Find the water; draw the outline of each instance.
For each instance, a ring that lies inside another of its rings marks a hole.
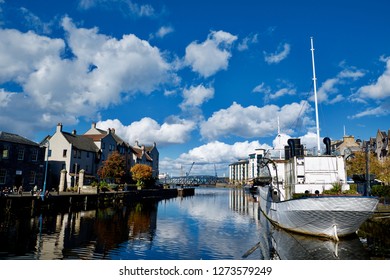
[[[257,203],[253,197],[242,190],[210,188],[196,188],[195,196],[158,201],[154,200],[146,200],[129,205],[100,209],[72,210],[56,213],[42,213],[34,216],[27,209],[0,213],[0,259],[37,259],[44,260],[67,259],[155,260],[166,259],[176,260],[265,259],[390,259],[390,241],[389,218],[381,219],[380,223],[373,221],[365,223],[357,235],[336,243],[332,241],[292,234],[275,228],[267,221],[259,210]]]

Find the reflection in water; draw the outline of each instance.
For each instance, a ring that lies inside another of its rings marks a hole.
[[[377,239],[389,240],[390,232],[390,228],[386,226],[386,222],[389,224],[390,220],[380,224],[376,223],[374,219],[369,221],[364,224],[359,232],[359,236],[355,235],[342,239],[338,242],[323,238],[314,237],[293,233],[279,228],[273,225],[265,216],[261,211],[257,204],[257,212],[253,211],[256,198],[252,193],[239,189],[233,189],[231,192],[231,206],[233,210],[247,213],[258,219],[261,226],[261,230],[260,241],[247,251],[243,256],[243,259],[257,250],[259,250],[263,259],[268,260],[274,259],[295,260],[330,260],[334,259],[347,260],[367,260],[376,257],[378,249],[373,246],[376,250],[372,253],[365,245],[361,236],[367,236],[366,230],[369,232],[376,232]],[[381,258],[388,259],[390,256],[389,252],[390,247],[388,243],[381,247]],[[370,241],[375,242],[373,236],[371,236]]]
[[[364,224],[358,235],[335,243],[329,240],[309,237],[295,234],[276,228],[266,219],[259,209],[256,197],[242,189],[196,188],[196,196],[158,201],[146,200],[128,205],[99,209],[81,210],[75,209],[54,213],[47,211],[36,215],[27,209],[1,209],[0,214],[0,259],[34,259],[38,260],[55,259],[143,259],[157,260],[164,259],[178,260],[201,259],[323,259],[370,259],[374,258],[389,259],[390,235],[389,226],[374,220]]]
[[[78,211],[58,214],[42,213],[37,217],[27,218],[25,213],[7,213],[1,216],[0,247],[0,259],[97,259],[104,259],[108,257],[109,252],[121,242],[137,238],[143,238],[150,241],[153,237],[156,224],[157,202],[153,201],[146,201],[134,205],[115,208],[98,209],[87,211]]]

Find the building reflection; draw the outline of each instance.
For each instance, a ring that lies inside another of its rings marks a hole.
[[[38,216],[28,217],[28,213],[21,212],[17,213],[10,212],[0,215],[0,259],[41,259],[45,260],[60,259],[107,259],[110,251],[122,243],[131,240],[141,239],[150,241],[153,239],[157,223],[157,201],[144,201],[132,205],[83,211],[75,211],[71,209],[64,213],[42,213]]]

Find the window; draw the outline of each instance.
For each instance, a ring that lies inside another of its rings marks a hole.
[[[35,184],[36,176],[36,172],[34,171],[30,171],[29,176],[29,184]]]
[[[5,169],[0,169],[0,184],[5,184],[6,180],[7,172]]]
[[[17,159],[20,160],[24,160],[24,150],[25,149],[22,148],[18,149],[18,155]]]
[[[73,151],[73,157],[76,158],[77,156],[77,151],[75,148]]]
[[[67,149],[63,149],[63,157],[66,158],[67,156]]]
[[[9,147],[5,146],[4,147],[2,153],[2,159],[8,159],[9,157]]]
[[[37,149],[33,149],[31,152],[31,160],[33,161],[37,161],[38,159],[38,151]]]

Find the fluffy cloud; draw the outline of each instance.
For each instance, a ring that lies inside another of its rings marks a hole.
[[[271,147],[265,144],[261,144],[257,141],[248,142],[248,141],[229,144],[218,141],[213,141],[190,150],[186,153],[181,154],[178,158],[174,160],[167,158],[160,160],[160,170],[173,176],[180,176],[179,172],[184,165],[187,169],[194,161],[195,163],[192,174],[214,174],[214,163],[217,171],[220,176],[227,175],[227,168],[229,164],[241,159],[246,159],[250,153],[253,153],[255,149],[261,148],[266,149],[270,149]]]
[[[361,87],[358,91],[358,95],[362,98],[379,99],[379,100],[384,99],[390,97],[390,57],[380,59],[386,63],[386,69],[384,73],[372,84]]]
[[[268,105],[260,108],[255,106],[242,107],[241,105],[234,102],[230,107],[216,112],[207,120],[201,124],[201,134],[203,138],[214,139],[231,135],[235,135],[241,137],[262,137],[276,134],[277,124],[277,116],[280,115],[280,122],[281,126],[286,132],[290,133],[296,124],[297,120],[301,120],[304,126],[312,123],[307,114],[311,109],[307,102],[302,101],[301,103],[294,103],[281,107],[274,105]]]
[[[97,127],[102,129],[115,128],[116,133],[124,140],[129,143],[132,144],[138,141],[142,144],[151,144],[155,141],[160,147],[169,144],[179,144],[187,141],[191,133],[195,128],[195,124],[191,121],[179,119],[170,122],[166,122],[161,125],[151,118],[146,117],[138,121],[134,122],[129,125],[123,125],[118,119],[101,121],[97,123]]]
[[[120,39],[113,38],[99,33],[97,28],[88,29],[76,27],[70,18],[65,17],[61,23],[67,35],[66,41],[38,35],[32,32],[23,33],[15,30],[0,29],[0,83],[15,83],[20,92],[12,95],[6,94],[7,88],[2,89],[2,105],[6,100],[8,105],[15,108],[20,106],[24,111],[32,110],[27,120],[32,125],[31,130],[44,125],[52,125],[59,121],[74,125],[79,117],[95,117],[98,110],[120,102],[124,96],[133,95],[137,93],[149,94],[164,84],[174,84],[177,80],[177,76],[172,73],[171,66],[165,59],[159,49],[131,34],[125,35]],[[0,125],[10,131],[15,131],[15,127],[6,121],[9,118],[17,120],[23,115],[14,110],[6,108],[0,112]],[[69,47],[65,51],[65,44]]]
[[[11,81],[20,83],[24,83],[35,70],[40,68],[42,61],[60,56],[64,49],[65,45],[64,41],[60,39],[54,39],[44,36],[40,36],[32,32],[22,33],[16,30],[8,30],[0,29],[0,83]]]
[[[191,66],[192,70],[198,73],[202,76],[206,78],[213,75],[217,72],[221,70],[226,70],[228,67],[228,63],[231,56],[230,48],[233,42],[237,40],[237,37],[229,33],[222,31],[212,31],[209,35],[206,41],[202,43],[193,42],[186,48],[186,52],[184,60],[186,65]]]
[[[213,141],[203,145],[194,148],[185,153],[181,154],[177,159],[165,158],[160,160],[160,171],[171,175],[172,176],[183,176],[194,162],[196,162],[190,174],[214,175],[216,169],[218,176],[228,176],[228,165],[242,159],[248,159],[249,154],[254,153],[256,149],[263,149],[267,151],[271,157],[284,157],[284,148],[291,136],[282,132],[274,138],[272,147],[267,144],[262,144],[258,141],[251,141],[237,142],[230,144],[219,141]],[[316,149],[317,141],[317,135],[309,131],[306,135],[296,137],[301,139],[301,143],[308,149]],[[321,140],[321,145],[323,150],[323,145]]]
[[[182,103],[180,105],[181,109],[185,110],[188,107],[196,107],[201,105],[208,100],[214,97],[214,88],[211,87],[207,88],[203,85],[199,85],[197,86],[192,86],[188,89],[184,89],[183,94],[184,99]]]
[[[280,45],[275,53],[270,53],[264,52],[264,57],[265,61],[269,64],[275,64],[279,63],[283,60],[288,56],[290,52],[290,48],[291,48],[289,44],[286,43],[282,46]]]

